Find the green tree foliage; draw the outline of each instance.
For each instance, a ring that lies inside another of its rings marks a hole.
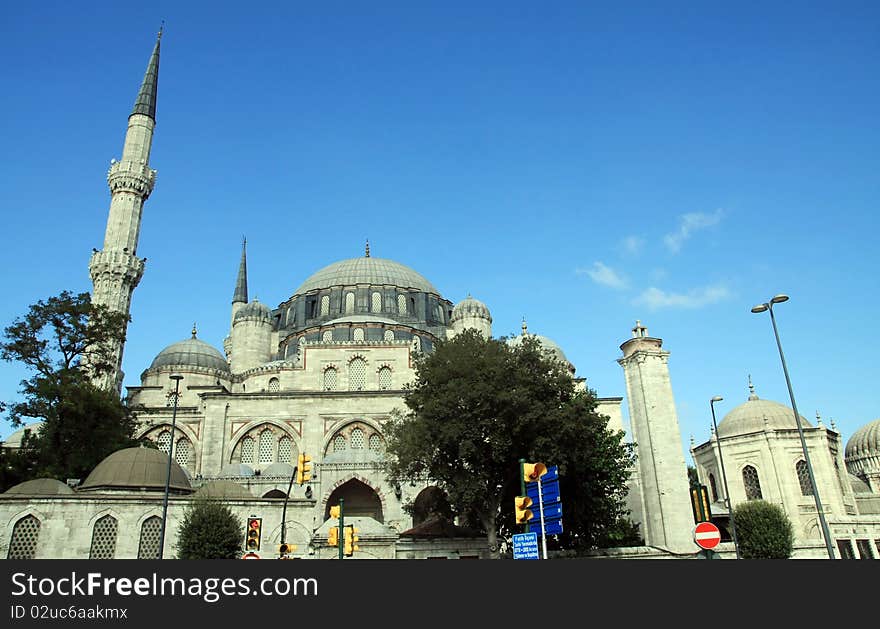
[[[738,504],[733,513],[740,555],[745,559],[788,559],[793,552],[794,536],[793,527],[789,518],[780,506],[761,500],[753,500]]]
[[[27,313],[5,328],[0,346],[0,358],[23,365],[32,375],[21,382],[21,399],[4,405],[8,419],[15,428],[40,419],[39,429],[30,432],[19,451],[5,456],[4,481],[13,482],[39,477],[83,478],[107,455],[118,449],[135,445],[136,422],[115,391],[107,391],[96,386],[95,381],[115,368],[113,348],[124,339],[126,316],[92,304],[88,293],[75,294],[65,291],[59,295],[32,305]]]
[[[565,533],[557,540],[559,548],[589,548],[623,539],[635,539],[633,525],[626,520],[625,498],[628,469],[635,459],[630,446],[623,441],[623,433],[607,430],[608,417],[597,414],[595,392],[581,391],[565,368],[543,351],[536,339],[526,336],[522,344],[510,345],[503,339],[487,339],[469,329],[450,340],[437,342],[433,353],[422,355],[415,360],[416,379],[405,392],[406,411],[397,412],[386,427],[391,480],[425,480],[445,491],[450,505],[463,523],[485,531],[492,551],[499,549],[499,539],[521,530],[514,522],[514,497],[521,493],[519,459],[559,466]]]
[[[701,485],[699,481],[697,472],[696,467],[689,465],[688,464],[687,469],[688,480],[690,489],[699,489]]]
[[[235,559],[241,556],[244,538],[244,526],[240,518],[234,514],[225,503],[211,499],[196,499],[187,507],[181,527],[178,534],[177,551],[179,559]]]

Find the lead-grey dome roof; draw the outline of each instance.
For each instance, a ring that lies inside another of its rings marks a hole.
[[[488,307],[482,302],[474,298],[469,293],[468,296],[454,307],[452,313],[450,320],[454,322],[467,316],[471,316],[483,318],[491,322],[492,318]]]
[[[229,372],[229,366],[223,355],[215,348],[209,344],[194,337],[170,345],[161,351],[151,363],[150,369],[167,366],[180,367],[197,367],[213,369]]]
[[[312,275],[294,292],[296,296],[313,290],[335,286],[347,286],[359,284],[378,285],[390,285],[402,288],[409,288],[439,295],[437,289],[425,278],[413,269],[392,260],[365,256],[336,262],[321,269]]]
[[[133,447],[116,451],[105,458],[91,472],[81,486],[82,490],[91,489],[135,489],[164,490],[168,472],[168,454],[157,449],[145,447]],[[176,461],[171,460],[169,488],[180,491],[189,491],[191,487],[186,473]]]
[[[856,430],[848,441],[845,450],[845,464],[849,472],[856,474],[863,474],[869,472],[874,472],[880,469],[880,419],[876,419]]]
[[[771,429],[797,429],[797,423],[792,409],[778,402],[760,399],[754,392],[754,387],[751,387],[751,393],[747,401],[731,410],[718,424],[718,436],[723,437],[746,434],[763,431],[766,426]],[[803,416],[799,416],[802,428],[813,427]]]
[[[73,494],[74,492],[68,485],[56,479],[48,478],[38,478],[20,483],[6,490],[6,494],[39,495],[60,495]]]
[[[559,361],[570,369],[575,368],[567,358],[560,346],[546,336],[529,333],[524,333],[537,340],[543,350]],[[514,347],[522,343],[524,335],[518,335],[508,339],[508,343]]]

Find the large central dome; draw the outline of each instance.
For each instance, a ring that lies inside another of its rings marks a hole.
[[[340,261],[326,266],[312,275],[295,291],[294,295],[300,295],[313,290],[338,286],[350,286],[359,284],[378,285],[388,285],[404,288],[408,288],[439,295],[437,289],[425,278],[413,269],[391,260],[364,256]]]

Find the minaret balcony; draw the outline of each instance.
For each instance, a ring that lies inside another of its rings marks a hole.
[[[111,193],[124,192],[129,192],[137,194],[145,199],[148,197],[154,187],[156,172],[147,165],[126,161],[114,161],[108,171],[107,178]]]

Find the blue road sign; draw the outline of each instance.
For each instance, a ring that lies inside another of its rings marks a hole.
[[[544,531],[546,535],[562,534],[563,530],[562,519],[558,518],[559,519],[545,520],[544,525]],[[538,521],[537,525],[540,526],[540,521]]]
[[[539,559],[537,533],[532,532],[528,533],[514,534],[512,538],[513,542],[513,555],[514,559]]]
[[[562,507],[561,503],[545,504],[541,505],[533,505],[530,510],[532,511],[533,516],[529,521],[530,524],[540,523],[541,515],[542,510],[545,522],[550,519],[557,519],[562,517]]]
[[[541,486],[541,496],[544,503],[560,502],[561,498],[558,479],[545,483],[542,479]],[[526,495],[532,499],[535,505],[538,501],[538,487],[537,483],[529,483],[526,488]]]

